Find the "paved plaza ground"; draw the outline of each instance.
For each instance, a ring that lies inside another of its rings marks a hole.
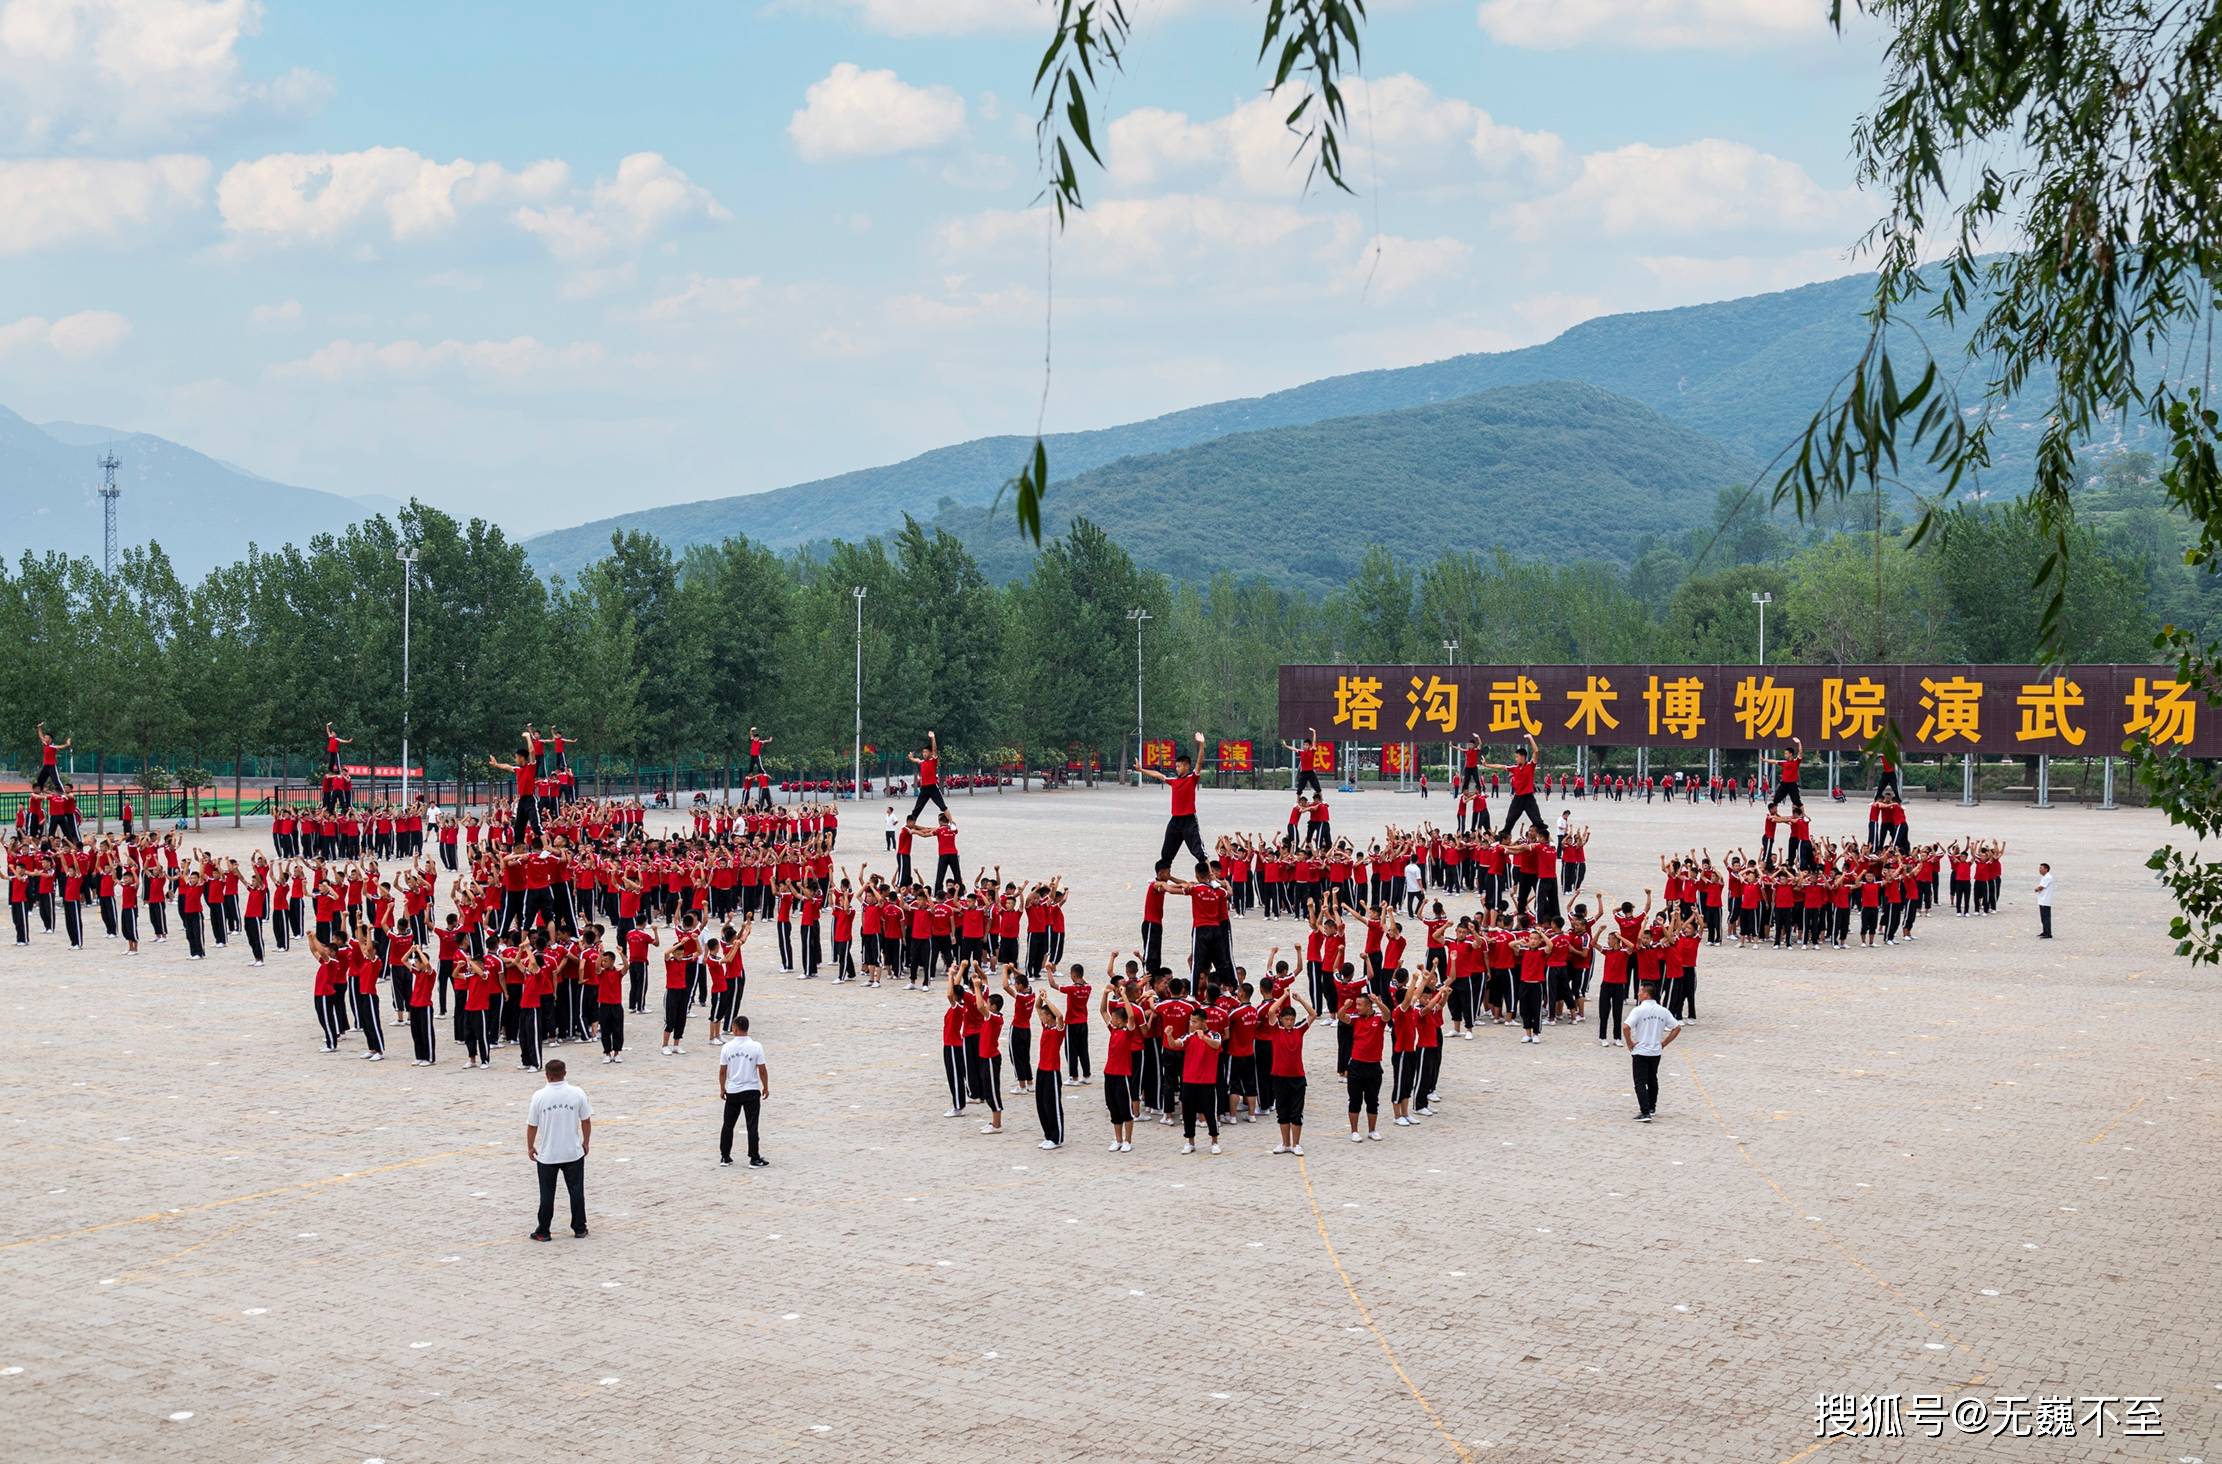
[[[1914,803],[1914,836],[2006,838],[2005,910],[1985,921],[1932,915],[1909,946],[1843,953],[1705,952],[1699,1021],[1667,1055],[1660,1123],[1633,1125],[1626,1056],[1566,1027],[1527,1048],[1506,1028],[1448,1045],[1440,1117],[1374,1145],[1342,1142],[1329,1034],[1314,1033],[1307,1158],[1273,1158],[1268,1126],[1236,1128],[1224,1155],[1181,1158],[1175,1131],[1146,1125],[1132,1154],[1108,1155],[1100,1086],[1068,1089],[1072,1142],[1045,1154],[1021,1098],[1001,1139],[944,1117],[936,997],[781,977],[768,929],[752,942],[747,1006],[773,1065],[764,1172],[716,1166],[715,1052],[660,1057],[651,1018],[634,1018],[625,1066],[569,1049],[596,1111],[589,1240],[527,1244],[533,1184],[520,1133],[531,1077],[467,1069],[452,1043],[435,1070],[360,1061],[320,1053],[304,953],[249,970],[243,947],[190,965],[178,940],[129,962],[110,941],[1,949],[0,1459],[451,1460],[538,1458],[922,1460],[1854,1460],[1922,1454],[2037,1460],[2222,1458],[2221,977],[2171,957],[2165,895],[2142,865],[2163,831],[2152,812]],[[1107,789],[955,798],[966,860],[1072,883],[1071,956],[1130,946],[1165,795]],[[1996,1429],[1999,1397],[2158,1397],[2164,1438],[1979,1436],[1817,1439],[1817,1394],[1980,1398]],[[1591,891],[1640,899],[1664,850],[1755,844],[1760,815],[1749,807],[1574,803],[1593,828]],[[1381,791],[1334,799],[1337,831],[1359,837],[1451,808]],[[1206,833],[1279,824],[1282,794],[1205,792]],[[2059,940],[2040,944],[2029,889],[2039,857],[2057,867]],[[842,863],[885,865],[874,802],[844,830]],[[1254,970],[1294,926],[1238,921],[1236,959]],[[202,842],[243,855],[263,831],[222,828]],[[1822,812],[1821,833],[1854,833],[1859,802]]]

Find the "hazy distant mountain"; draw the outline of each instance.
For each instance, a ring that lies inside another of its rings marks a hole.
[[[111,449],[119,461],[119,546],[158,539],[183,576],[190,578],[242,557],[248,544],[304,543],[316,533],[336,532],[372,512],[349,498],[274,482],[156,436],[76,423],[33,424],[0,407],[0,501],[12,510],[0,516],[0,553],[12,561],[26,549],[99,557],[103,546],[100,456]]]
[[[1510,352],[1465,355],[1430,364],[1329,378],[1262,397],[1216,403],[1106,430],[1053,435],[1049,441],[1053,480],[1073,477],[1134,454],[1161,453],[1237,433],[1395,410],[1459,398],[1500,386],[1579,381],[1641,403],[1671,421],[1713,438],[1739,459],[1762,464],[1795,436],[1861,347],[1873,279],[1858,275],[1798,289],[1678,309],[1601,317],[1573,327],[1548,343]],[[568,574],[606,550],[612,529],[651,531],[676,548],[740,533],[779,548],[835,537],[857,539],[894,526],[904,512],[930,519],[946,497],[961,506],[987,505],[1016,469],[1028,444],[1019,437],[992,437],[939,449],[899,463],[763,493],[637,511],[528,539],[536,567]],[[2030,454],[2022,435],[2008,432],[1996,446],[1996,485],[2017,487],[2027,480]],[[1926,334],[1940,356],[1959,351],[1963,337],[1932,324]]]

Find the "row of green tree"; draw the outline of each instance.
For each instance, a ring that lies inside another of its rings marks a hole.
[[[572,582],[544,582],[501,529],[416,504],[307,546],[257,553],[187,585],[157,547],[128,551],[112,574],[85,559],[27,555],[0,579],[0,721],[8,747],[30,753],[34,720],[112,757],[226,767],[235,755],[318,754],[327,718],[354,737],[356,756],[391,762],[403,737],[403,549],[415,557],[409,597],[409,726],[413,755],[439,777],[513,747],[527,719],[575,738],[583,764],[719,764],[739,750],[752,724],[773,736],[776,764],[829,770],[846,764],[861,691],[862,736],[889,755],[917,745],[931,728],[958,758],[1049,763],[1088,748],[1116,763],[1132,746],[1138,677],[1152,735],[1202,728],[1211,736],[1273,738],[1278,665],[1291,661],[1441,661],[1451,641],[1461,662],[1749,661],[1758,653],[1754,592],[1768,592],[1770,661],[2023,661],[2038,643],[2036,597],[2027,591],[2047,548],[2029,515],[2015,507],[1957,509],[1923,544],[1909,547],[1895,522],[1768,544],[1760,563],[1726,507],[1722,531],[1651,550],[1628,571],[1608,562],[1521,562],[1483,550],[1447,549],[1427,564],[1406,564],[1376,545],[1344,588],[1314,598],[1254,577],[1179,584],[1143,568],[1100,526],[1077,520],[1009,584],[992,584],[957,538],[913,523],[888,538],[785,557],[740,539],[675,554],[656,539],[626,533]],[[2068,610],[2071,659],[2143,660],[2169,596],[2202,594],[2156,572],[2179,553],[2169,544],[2123,545],[2136,523],[2078,530]]]

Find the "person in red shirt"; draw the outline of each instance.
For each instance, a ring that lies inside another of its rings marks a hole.
[[[940,784],[938,737],[935,731],[929,730],[926,744],[917,752],[906,755],[917,768],[918,788],[914,804],[906,822],[915,822],[929,800],[947,815],[948,809]]]
[[[60,790],[61,784],[58,769],[58,752],[71,748],[74,738],[56,743],[47,733],[42,721],[34,727],[41,746],[41,763],[31,788],[32,793]]]
[[[1354,1141],[1379,1140],[1378,1115],[1388,1020],[1384,1006],[1367,989],[1342,1002],[1337,1011],[1337,1021],[1351,1032],[1351,1049],[1346,1071],[1346,1083],[1350,1137]],[[1362,1135],[1357,1124],[1362,1109],[1367,1118],[1367,1131]]]
[[[1013,963],[1005,961],[1001,963],[1001,985],[1010,1013],[1010,1050],[1016,1092],[1030,1092],[1033,1084],[1032,1044],[1034,1016],[1038,995],[1030,978],[1018,971]]]
[[[1273,1106],[1280,1133],[1280,1143],[1272,1152],[1302,1156],[1301,1142],[1307,1081],[1303,1061],[1303,1040],[1319,1013],[1305,1002],[1291,983],[1266,1007],[1266,1035],[1271,1047],[1271,1075],[1274,1083]],[[1298,1008],[1304,1013],[1300,1019],[1295,1015]]]
[[[1204,865],[1207,860],[1196,812],[1196,796],[1204,736],[1200,731],[1193,734],[1196,752],[1193,757],[1184,752],[1176,757],[1174,772],[1169,775],[1154,769],[1138,769],[1140,776],[1166,784],[1170,795],[1170,810],[1158,860],[1159,866],[1168,866],[1175,852],[1185,845],[1197,865]]]
[[[935,839],[937,848],[936,868],[930,887],[938,891],[948,889],[952,884],[961,889],[962,885],[961,866],[957,849],[958,830],[947,811],[942,810],[934,827],[907,822],[905,831],[914,836],[929,836]]]
[[[1196,1123],[1199,1114],[1206,1119],[1213,1154],[1221,1152],[1218,1128],[1217,1084],[1223,1037],[1208,1026],[1205,1011],[1196,1007],[1189,1012],[1185,1030],[1171,1034],[1167,1045],[1180,1053],[1180,1089],[1185,1141],[1182,1154],[1195,1153]]]
[[[1513,764],[1483,763],[1479,766],[1506,772],[1511,784],[1512,798],[1508,806],[1506,819],[1499,833],[1499,837],[1508,837],[1521,816],[1525,814],[1538,832],[1548,836],[1548,830],[1535,797],[1538,745],[1533,734],[1526,734],[1526,747],[1517,752]]]
[[[1105,1094],[1112,1134],[1108,1152],[1131,1152],[1134,1120],[1133,1099],[1138,1057],[1146,1042],[1139,1023],[1125,1002],[1113,1003],[1112,994],[1118,983],[1107,974],[1107,981],[1098,1005],[1106,1027]]]
[[[693,977],[693,964],[701,949],[698,930],[690,923],[679,926],[664,958],[666,983],[663,1046],[664,1055],[682,1055],[684,1050],[682,1044],[688,1014]]]
[[[1039,1145],[1043,1150],[1055,1150],[1063,1144],[1065,1135],[1062,1089],[1061,1055],[1066,1023],[1054,1003],[1043,1003],[1037,1007],[1036,1014],[1041,1026],[1037,1056],[1035,1093],[1037,1114],[1044,1136]]]
[[[964,961],[952,970],[949,978],[951,1002],[964,1005],[962,1028],[970,1094],[988,1106],[991,1120],[981,1128],[981,1134],[1002,1134],[1001,1071],[1001,1039],[1005,1021],[1003,995],[989,992],[985,975],[974,962]]]
[[[522,845],[529,835],[538,835],[541,831],[540,807],[536,793],[536,772],[531,747],[527,745],[521,749],[516,762],[505,762],[489,756],[486,762],[490,769],[511,773],[515,779],[514,808],[510,833],[513,841]]]
[[[769,779],[762,758],[763,751],[770,745],[773,738],[761,735],[753,724],[748,731],[749,757],[747,775],[751,781],[761,780],[758,785],[762,790],[762,806],[770,808]],[[748,785],[744,783],[744,803]]]
[[[1802,740],[1792,736],[1788,746],[1780,752],[1777,767],[1777,784],[1767,806],[1772,813],[1784,799],[1788,798],[1799,816],[1804,814],[1801,791],[1799,787],[1802,753]]]
[[[1049,989],[1065,998],[1064,1014],[1066,1030],[1063,1045],[1068,1080],[1076,1085],[1085,1085],[1093,1079],[1092,1057],[1089,1030],[1088,1002],[1094,990],[1087,980],[1085,968],[1077,962],[1068,967],[1069,982],[1058,985],[1053,971],[1048,980]]]

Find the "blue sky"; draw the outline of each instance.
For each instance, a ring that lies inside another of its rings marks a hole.
[[[26,415],[158,432],[272,477],[347,494],[413,495],[529,533],[632,507],[770,488],[992,432],[1031,432],[1041,391],[1046,252],[1026,94],[1048,19],[1033,0],[775,0],[775,4],[299,4],[286,0],[0,0],[0,403]],[[1084,177],[1091,208],[1054,244],[1055,372],[1046,425],[1085,429],[1348,371],[1533,343],[1593,314],[1725,298],[1841,274],[1873,207],[1850,189],[1847,136],[1880,77],[1873,37],[1833,38],[1822,0],[1377,0],[1353,97],[1352,198],[1304,187],[1255,67],[1257,6],[1244,0],[1128,0],[1138,22],[1127,74],[1108,87],[1107,172]]]

